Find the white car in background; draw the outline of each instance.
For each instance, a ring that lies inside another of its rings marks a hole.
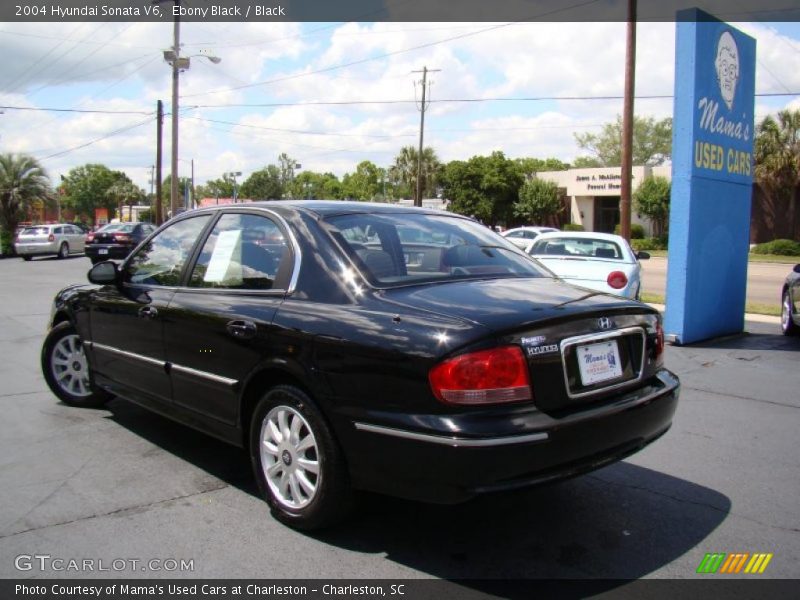
[[[558,232],[541,234],[526,248],[526,252],[542,263],[559,277],[572,284],[633,299],[639,299],[641,290],[641,266],[638,260],[651,258],[647,252],[634,252],[626,240],[620,236],[596,232]]]
[[[550,232],[558,232],[559,230],[551,227],[535,226],[526,226],[524,227],[512,228],[501,233],[501,235],[521,249],[526,249],[534,239],[536,239],[541,233]]]
[[[72,253],[83,253],[85,248],[85,234],[83,230],[74,225],[66,223],[27,226],[20,231],[15,240],[15,252],[25,260],[30,261],[34,256],[55,255],[59,258],[66,258]]]

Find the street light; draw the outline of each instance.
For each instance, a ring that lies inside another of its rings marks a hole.
[[[172,68],[172,141],[171,164],[171,186],[170,195],[171,215],[177,214],[178,204],[178,163],[179,97],[179,73],[190,68],[190,58],[194,56],[206,58],[214,64],[219,64],[222,58],[204,53],[190,56],[180,56],[180,17],[176,14],[174,18],[174,43],[172,48],[164,51],[164,59]],[[180,0],[152,0],[152,4],[161,4],[167,2],[173,2],[176,6],[180,6]]]
[[[229,176],[233,178],[233,204],[237,203],[237,184],[236,177],[242,175],[242,172],[239,171],[235,172],[228,172],[223,174],[223,176]]]

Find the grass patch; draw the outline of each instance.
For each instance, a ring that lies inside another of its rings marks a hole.
[[[782,263],[793,265],[800,263],[800,256],[784,256],[778,255],[756,254],[749,254],[749,262]]]
[[[749,262],[774,263],[793,265],[800,264],[800,256],[784,256],[778,255],[756,254],[750,253],[748,257]],[[659,257],[668,258],[667,250],[651,250],[647,251],[651,257]]]
[[[780,316],[781,312],[781,308],[779,304],[769,304],[750,302],[746,302],[745,312],[751,314],[756,314],[772,316]],[[657,294],[642,292],[641,297],[641,301],[650,304],[665,304],[665,297]]]

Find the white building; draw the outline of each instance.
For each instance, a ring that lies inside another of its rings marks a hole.
[[[536,173],[537,178],[554,183],[565,192],[570,201],[570,222],[582,225],[586,231],[594,231],[611,233],[620,220],[621,167],[604,167],[602,168],[572,169],[563,171],[553,171]],[[661,176],[671,180],[671,165],[654,167],[639,166],[632,169],[632,191],[634,192],[647,176]],[[639,217],[632,206],[631,222],[641,224],[648,236],[652,235],[652,225],[647,217]]]

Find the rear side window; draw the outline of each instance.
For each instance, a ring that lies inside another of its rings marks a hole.
[[[210,218],[209,214],[195,217],[179,221],[167,227],[145,245],[127,262],[125,270],[125,281],[135,284],[170,286],[178,285],[180,276],[197,239]]]
[[[273,288],[280,268],[289,251],[287,241],[278,226],[267,217],[250,214],[226,214],[221,217],[210,234],[194,267],[189,283],[190,287],[234,289],[268,290]]]

